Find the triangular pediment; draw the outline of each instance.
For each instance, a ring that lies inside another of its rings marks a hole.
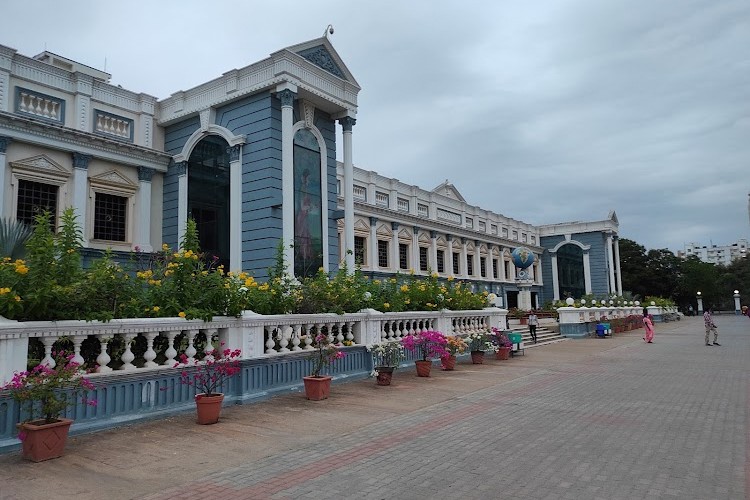
[[[357,230],[365,232],[369,232],[370,227],[369,226],[363,219],[357,219],[354,225],[354,229]]]
[[[288,47],[284,49],[296,54],[318,67],[330,73],[359,87],[357,82],[333,46],[326,36]]]
[[[431,239],[429,235],[428,234],[424,232],[420,232],[418,238],[419,242],[426,243],[431,243]]]
[[[94,184],[102,184],[120,187],[125,187],[133,189],[136,189],[137,185],[116,170],[112,170],[101,174],[90,177],[89,181]]]
[[[384,224],[380,224],[377,228],[376,233],[377,235],[382,236],[392,236],[392,231],[388,226]]]
[[[448,198],[462,202],[466,201],[460,193],[455,187],[455,186],[446,179],[445,181],[432,190],[432,192],[448,197]]]
[[[615,223],[615,224],[619,226],[619,221],[617,217],[616,213],[613,209],[608,215],[608,219]]]
[[[71,172],[44,154],[11,162],[11,167],[15,169],[19,168],[40,171],[49,174],[64,176],[69,176]]]
[[[401,229],[400,231],[399,229],[398,235],[400,239],[404,239],[411,240],[412,236],[411,232],[409,230],[405,229]]]

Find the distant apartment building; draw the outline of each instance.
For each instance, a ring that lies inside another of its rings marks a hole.
[[[748,240],[744,239],[740,239],[731,245],[722,246],[714,245],[702,245],[698,243],[691,243],[686,245],[684,251],[678,251],[678,257],[685,258],[692,256],[698,257],[701,261],[714,264],[725,265],[729,265],[732,261],[746,257],[748,250]]]

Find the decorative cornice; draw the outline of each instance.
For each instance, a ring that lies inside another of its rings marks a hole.
[[[339,119],[339,122],[342,126],[344,132],[348,132],[347,131],[351,132],[353,127],[356,123],[356,119],[348,116]]]
[[[87,170],[91,156],[89,155],[77,152],[72,152],[72,163],[74,168],[78,169]]]
[[[240,161],[239,160],[242,146],[240,144],[227,148],[227,152],[228,152],[230,158],[230,162]]]
[[[293,106],[294,100],[297,94],[288,89],[284,89],[276,94],[277,98],[281,101],[281,107],[289,107]]]
[[[14,140],[10,137],[6,136],[0,136],[0,153],[5,153],[7,150],[7,146]]]
[[[154,173],[154,169],[142,166],[138,166],[138,177],[139,181],[147,182],[151,182]]]

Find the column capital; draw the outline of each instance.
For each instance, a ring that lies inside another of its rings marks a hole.
[[[73,152],[72,157],[73,167],[77,169],[81,169],[86,170],[88,169],[89,162],[91,158],[91,155],[89,155],[77,152]]]
[[[399,229],[400,226],[398,222],[391,222],[391,226],[392,230],[395,230]]]
[[[238,144],[227,148],[227,153],[229,154],[230,158],[230,162],[239,161],[240,157],[241,147],[242,146]]]
[[[370,216],[369,219],[371,225],[375,225],[378,221],[379,220],[375,217]]]
[[[339,119],[339,122],[342,126],[344,132],[351,132],[353,127],[356,123],[356,119],[348,116]]]
[[[430,234],[431,239],[436,239],[437,237],[437,231],[431,229]]]
[[[414,226],[412,227],[414,235],[417,235],[420,229],[418,226]]]
[[[183,162],[178,162],[174,164],[174,168],[176,173],[178,176],[182,176],[186,175],[188,162],[186,161],[181,161]]]
[[[467,238],[463,237],[461,237],[460,240],[462,245],[466,245],[467,243]]]
[[[7,149],[7,146],[14,140],[10,137],[6,136],[0,136],[0,153],[5,153]]]
[[[452,242],[454,238],[452,234],[446,234],[446,238],[448,242]]]
[[[150,182],[154,173],[154,169],[143,166],[138,166],[138,177],[139,181]]]
[[[277,98],[281,101],[281,107],[292,107],[296,96],[296,93],[289,89],[285,89],[280,91],[276,94]]]

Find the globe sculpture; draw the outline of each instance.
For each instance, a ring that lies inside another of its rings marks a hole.
[[[526,269],[534,263],[535,259],[533,252],[528,249],[524,247],[517,247],[512,251],[511,256],[514,264],[517,268],[522,269]]]

